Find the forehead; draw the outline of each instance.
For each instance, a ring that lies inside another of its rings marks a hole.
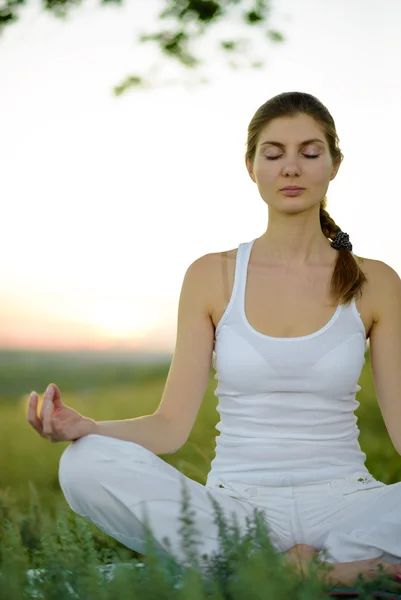
[[[307,115],[298,115],[295,117],[280,117],[275,119],[266,125],[261,131],[259,138],[259,143],[266,139],[273,139],[285,143],[295,143],[312,138],[316,138],[325,139],[323,131],[319,124],[311,117]]]

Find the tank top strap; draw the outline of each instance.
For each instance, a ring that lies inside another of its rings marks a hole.
[[[253,244],[255,240],[251,240],[250,242],[244,242],[239,244],[236,257],[234,279],[230,302],[230,312],[235,314],[237,317],[238,311],[242,313],[246,286],[246,281],[248,265],[249,260]]]

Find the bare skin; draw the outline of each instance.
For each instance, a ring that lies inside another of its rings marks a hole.
[[[369,581],[373,581],[381,575],[379,568],[380,563],[383,567],[383,573],[391,578],[395,577],[396,573],[401,571],[401,563],[392,564],[379,558],[358,561],[339,563],[320,563],[325,565],[329,565],[333,568],[329,572],[319,570],[318,577],[331,587],[342,586],[352,586],[356,584],[359,575],[362,575],[365,580]],[[318,554],[318,550],[305,544],[298,544],[285,553],[286,559],[289,563],[295,567],[295,571],[303,575],[307,575],[308,567],[314,556]]]

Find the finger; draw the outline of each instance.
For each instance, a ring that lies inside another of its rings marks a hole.
[[[44,415],[45,409],[49,400],[51,401],[52,400],[53,392],[53,388],[50,383],[49,385],[44,392],[42,405],[41,407],[40,418],[43,424],[44,419]]]
[[[38,395],[33,391],[29,399],[27,415],[28,421],[33,428],[42,436],[42,421],[38,418],[37,414],[38,400]]]
[[[43,406],[43,434],[48,436],[53,434],[52,417],[54,411],[52,399],[53,391],[48,389],[45,393],[44,397]]]
[[[59,389],[57,385],[53,383],[50,384],[52,386],[54,394],[53,395],[53,404],[55,408],[60,408],[64,406],[61,398],[61,394]]]

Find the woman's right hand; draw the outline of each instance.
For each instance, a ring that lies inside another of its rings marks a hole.
[[[29,399],[27,417],[29,424],[38,432],[40,436],[52,442],[74,441],[84,436],[92,433],[96,433],[96,422],[92,419],[83,416],[73,409],[63,404],[60,391],[57,385],[53,383],[47,387],[43,397],[43,402],[41,407],[40,416],[37,415],[38,401],[38,395],[33,391]]]

